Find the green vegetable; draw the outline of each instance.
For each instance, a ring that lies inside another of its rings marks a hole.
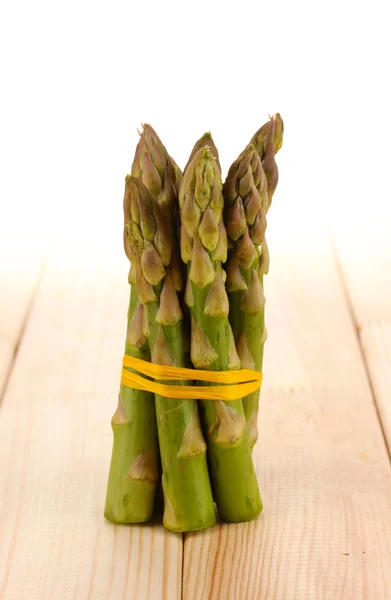
[[[274,156],[275,152],[282,146],[283,123],[280,116],[276,115],[262,127],[253,137],[251,142],[230,168],[223,189],[225,208],[225,221],[231,246],[227,266],[227,287],[230,310],[229,316],[238,353],[243,367],[262,371],[264,345],[267,336],[265,325],[265,299],[263,289],[263,275],[267,274],[269,266],[269,255],[265,237],[266,225],[266,217],[278,180],[278,171]],[[251,447],[258,439],[258,430],[259,390],[243,399],[243,405],[248,425]]]
[[[222,217],[223,201],[220,169],[210,149],[206,147],[198,150],[186,168],[180,189],[179,199],[181,210],[181,249],[182,259],[188,266],[188,276],[185,294],[185,301],[191,313],[191,359],[195,368],[214,370],[239,369],[240,363],[228,319],[229,305],[224,283],[225,275],[222,266],[227,257],[227,235]],[[230,402],[200,401],[201,417],[208,448],[208,458],[213,489],[219,515],[222,520],[236,522],[251,520],[261,512],[262,506],[252,459],[249,438],[242,404],[239,400]]]
[[[172,235],[172,224],[168,220],[167,212],[162,208],[139,180],[131,177],[127,180],[127,193],[124,203],[125,225],[130,247],[135,257],[134,261],[138,294],[148,316],[152,362],[165,365],[187,366],[183,316],[174,282],[177,278],[172,258],[175,253],[175,241]],[[156,411],[163,473],[162,477],[165,506],[163,520],[164,526],[171,531],[189,531],[203,529],[215,523],[215,514],[206,458],[206,447],[199,419],[196,401],[187,399],[170,399],[156,395]],[[185,381],[176,381],[176,385],[186,385]]]
[[[117,409],[112,419],[112,426],[114,438],[105,505],[105,517],[110,521],[120,523],[133,523],[149,521],[152,517],[156,490],[159,474],[159,460],[154,395],[148,392],[136,390],[121,385],[119,395]],[[144,360],[149,360],[149,348],[146,329],[146,316],[143,307],[139,304],[136,289],[132,287],[128,316],[128,325],[125,349],[125,353]]]
[[[105,517],[110,521],[127,523],[148,521],[152,516],[155,496],[159,475],[159,456],[154,397],[152,393],[131,389],[121,384],[118,408],[112,420],[114,438],[106,498]],[[146,124],[140,136],[132,166],[132,174],[139,177],[168,211],[177,203],[177,193],[182,175],[178,167],[151,126]],[[128,314],[128,331],[125,348],[125,353],[144,360],[150,360],[148,337],[147,316],[138,299],[135,277],[135,270],[131,267],[129,275],[131,290]],[[126,233],[124,229],[124,248],[129,259],[131,258]],[[142,320],[144,324],[143,332],[139,329]],[[179,286],[183,285],[182,281],[178,281]]]

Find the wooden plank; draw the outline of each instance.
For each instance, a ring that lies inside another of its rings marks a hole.
[[[255,522],[235,525],[222,524],[206,532],[186,535],[184,550],[184,600],[209,599],[283,600],[340,598],[384,600],[391,597],[391,469],[354,330],[337,274],[325,230],[316,226],[311,214],[305,215],[312,227],[304,226],[285,206],[280,221],[274,216],[275,226],[286,223],[286,229],[274,236],[269,234],[273,266],[266,282],[268,338],[260,415],[260,439],[253,452],[264,503],[264,512]]]
[[[7,222],[7,228],[3,222],[0,226],[0,357],[0,403],[9,375],[12,365],[34,297],[43,268],[45,257],[45,243],[43,238],[33,239],[29,245],[28,251],[21,243],[21,239],[26,239],[27,233],[23,231],[19,224],[17,229]]]
[[[168,533],[160,526],[114,526],[104,520],[103,511],[112,440],[110,421],[115,408],[119,381],[128,293],[126,260],[122,258],[121,246],[108,239],[107,232],[94,230],[87,244],[84,236],[78,240],[72,232],[72,246],[65,239],[52,254],[20,349],[0,414],[0,523],[0,598],[62,599],[77,598],[109,599],[113,598],[156,599],[178,599],[181,593],[182,536]]]
[[[360,337],[374,393],[389,451],[391,455],[391,321],[387,322],[384,321],[363,327],[360,332]]]
[[[389,224],[391,220],[391,208],[388,215],[385,210],[378,211],[369,221],[365,215],[355,217],[354,229],[335,223],[332,228],[332,236],[337,256],[343,271],[343,277],[346,284],[357,324],[360,330],[374,323],[391,322],[391,242]]]
[[[389,233],[390,217],[382,210],[371,221],[364,223],[357,222],[354,234],[347,236],[343,228],[334,226],[334,241],[337,258],[340,264],[342,278],[350,301],[353,318],[356,324],[375,398],[390,453],[391,453],[391,241]],[[357,233],[366,231],[364,244]]]

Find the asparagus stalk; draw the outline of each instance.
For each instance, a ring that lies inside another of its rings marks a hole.
[[[250,142],[255,148],[262,162],[262,167],[266,176],[268,188],[268,203],[270,207],[273,195],[277,187],[279,175],[277,165],[275,161],[275,154],[282,148],[284,129],[284,123],[279,113],[277,113],[256,132]]]
[[[181,210],[181,249],[182,259],[188,266],[188,276],[185,294],[185,301],[191,312],[191,359],[194,367],[210,370],[240,369],[240,361],[236,351],[231,328],[228,319],[229,305],[224,283],[225,273],[221,267],[227,256],[227,236],[222,217],[223,202],[220,170],[210,149],[206,147],[197,150],[185,171],[180,190],[179,198]],[[251,520],[261,512],[262,505],[252,459],[242,400],[229,402],[200,401],[201,418],[207,440],[209,464],[213,489],[219,515],[222,520],[236,522]]]
[[[171,158],[162,142],[150,124],[144,124],[142,133],[136,151],[132,167],[131,174],[141,180],[165,211],[167,216],[167,223],[170,228],[170,233],[179,245],[179,221],[178,198],[179,188],[182,178],[182,173],[175,161]],[[181,292],[184,286],[184,269],[180,259],[179,253],[174,253],[172,259],[175,264],[173,272],[176,291]]]
[[[265,237],[266,217],[278,180],[278,170],[274,157],[275,152],[282,146],[283,122],[278,113],[253,136],[252,141],[233,164],[230,168],[223,189],[225,208],[225,220],[231,247],[227,267],[227,287],[230,309],[229,317],[238,353],[243,367],[262,371],[264,345],[267,335],[265,325],[265,299],[263,291],[263,275],[269,271],[269,255]],[[258,437],[259,390],[243,399],[243,405],[248,425],[251,447],[255,444]]]
[[[159,473],[159,460],[154,395],[150,393],[131,389],[121,385],[119,395],[118,407],[112,421],[114,438],[106,498],[105,515],[108,520],[116,522],[139,522],[148,521],[152,517],[154,500]],[[131,171],[133,175],[139,177],[168,211],[175,205],[182,175],[179,168],[170,156],[156,133],[150,125],[144,125],[136,151]],[[127,354],[146,360],[150,359],[149,345],[145,333],[139,330],[140,322],[147,322],[145,310],[139,304],[134,271],[131,267],[129,278],[131,288],[128,315],[128,331],[125,348]],[[126,254],[130,258],[127,237],[124,234],[124,246]],[[180,288],[183,284],[177,277],[177,284]]]
[[[266,177],[263,171],[260,159],[253,145],[249,145],[230,168],[223,189],[225,205],[225,222],[231,247],[227,265],[227,288],[230,310],[229,315],[237,350],[243,367],[262,371],[263,351],[266,332],[264,325],[264,310],[265,302],[262,283],[262,270],[266,266],[260,260],[261,254],[265,258],[267,254],[264,249],[260,251],[258,247],[263,244],[266,225],[266,213],[268,202]],[[248,427],[251,447],[255,444],[258,436],[257,421],[259,402],[259,390],[242,399]]]
[[[110,521],[120,523],[148,522],[152,517],[156,490],[159,474],[159,461],[155,410],[153,394],[121,385],[118,400],[118,407],[112,419],[113,439],[112,457],[110,466],[104,515]],[[144,309],[139,303],[135,285],[134,272],[131,268],[129,278],[131,286],[131,295],[128,312],[128,323],[125,347],[125,353],[144,360],[149,360],[149,347],[147,335],[146,316]],[[125,248],[129,256],[129,250],[126,243]]]
[[[198,151],[203,148],[208,147],[210,150],[212,155],[215,159],[217,163],[218,167],[221,173],[221,165],[220,165],[218,149],[217,148],[210,132],[206,132],[201,137],[194,145],[191,153],[187,163],[185,167],[184,172],[185,172],[188,166],[191,162]]]
[[[176,267],[171,260],[176,250],[171,228],[167,225],[167,215],[141,182],[131,176],[127,181],[127,193],[124,203],[125,225],[130,246],[134,255],[138,292],[148,316],[152,361],[157,364],[187,366],[185,358],[183,315],[174,282],[176,277],[173,271]],[[162,478],[165,504],[163,522],[166,528],[175,532],[198,530],[211,526],[216,520],[206,458],[206,446],[202,433],[196,401],[187,399],[170,399],[156,395],[156,412],[163,473]],[[177,385],[187,385],[182,381]]]
[[[169,155],[165,147],[155,131],[149,124],[144,124],[140,139],[136,149],[135,155],[131,170],[131,175],[141,180],[149,191],[158,201],[163,206],[172,211],[176,203],[177,194],[182,176],[180,169]]]
[[[267,121],[253,136],[250,142],[255,148],[262,161],[264,160],[270,145],[274,146],[273,153],[277,154],[282,147],[284,131],[284,124],[280,114],[277,113]]]
[[[179,229],[178,196],[180,183],[182,179],[182,172],[174,160],[170,155],[154,129],[148,124],[144,124],[136,150],[134,160],[132,165],[131,174],[139,178],[158,201],[168,215],[168,223],[172,225],[172,234],[178,241]],[[172,258],[174,265],[173,272],[175,276],[175,288],[182,294],[184,283],[184,266],[180,260],[179,254],[177,252]],[[164,503],[160,477],[155,504],[155,511],[159,514],[163,513]]]

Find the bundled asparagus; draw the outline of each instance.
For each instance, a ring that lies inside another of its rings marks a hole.
[[[154,397],[153,393],[137,390],[121,385],[119,394],[118,407],[112,419],[114,439],[106,498],[105,515],[108,520],[116,522],[141,522],[151,520],[159,471],[159,452],[158,448]],[[169,211],[175,206],[182,174],[179,168],[170,156],[156,133],[150,125],[144,125],[136,150],[131,173],[140,178],[163,206]],[[131,286],[131,294],[128,312],[128,328],[125,347],[125,354],[150,361],[147,315],[139,301],[136,287],[135,270],[131,268],[129,274],[129,282]],[[130,256],[127,238],[124,234],[124,247],[129,260]],[[177,278],[176,282],[178,287],[182,287],[182,281]]]
[[[214,370],[240,369],[240,361],[236,351],[231,328],[228,321],[229,304],[224,284],[225,275],[221,265],[227,258],[227,236],[222,217],[223,201],[220,168],[208,147],[197,150],[186,170],[181,184],[179,197],[182,221],[181,236],[181,250],[182,260],[189,265],[185,301],[191,312],[191,360],[195,368]],[[211,478],[219,515],[222,520],[238,522],[253,519],[261,512],[262,506],[252,460],[249,438],[241,399],[230,403],[205,401],[201,402],[201,415],[208,446],[208,454]]]
[[[176,369],[192,366],[205,371],[226,371],[244,368],[261,371],[265,338],[263,276],[268,270],[268,252],[265,238],[266,218],[278,180],[275,154],[282,146],[283,122],[278,113],[259,129],[231,167],[223,188],[218,152],[210,133],[205,134],[195,143],[183,175],[150,125],[145,125],[137,146],[130,176],[126,177],[124,201],[124,247],[131,264],[129,275],[131,290],[125,351],[130,356],[165,366],[175,379],[166,388],[143,380],[140,388],[163,392],[164,396],[121,385],[117,409],[112,420],[114,439],[104,516],[114,522],[141,522],[151,519],[157,485],[161,480],[164,496],[164,526],[176,532],[204,529],[215,522],[212,488],[220,519],[237,523],[253,519],[262,511],[262,505],[250,451],[257,438],[258,391],[241,400],[219,401],[190,399],[198,396],[198,389],[186,390],[190,380],[177,379],[192,375],[191,369],[180,372]],[[141,377],[125,375],[123,381],[139,387]],[[128,359],[126,364],[141,370],[143,366]],[[145,374],[158,371],[145,365]],[[198,377],[212,382],[214,377]]]
[[[127,179],[124,203],[125,223],[128,239],[134,258],[138,295],[148,314],[152,362],[164,365],[186,366],[184,345],[183,316],[174,282],[177,277],[174,273],[175,265],[172,261],[173,249],[172,227],[168,226],[165,213],[142,183],[131,176]],[[173,400],[156,395],[156,409],[163,474],[162,478],[165,503],[163,522],[170,531],[188,531],[206,528],[215,522],[215,514],[206,460],[206,447],[200,424],[196,401],[187,399]],[[185,385],[179,381],[177,385]]]

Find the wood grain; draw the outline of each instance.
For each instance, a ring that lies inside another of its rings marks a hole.
[[[0,412],[0,598],[63,599],[179,599],[181,594],[182,537],[167,532],[160,526],[114,526],[103,519],[103,510],[112,440],[110,422],[116,403],[120,373],[128,293],[126,259],[122,260],[122,250],[102,231],[94,231],[88,245],[81,239],[63,240],[53,251],[26,330]]]
[[[391,206],[388,213],[384,210],[374,215],[369,219],[367,215],[357,216],[354,222],[354,229],[335,224],[332,229],[332,236],[337,256],[341,266],[344,283],[347,288],[357,325],[360,330],[374,323],[391,322],[391,238],[390,234]]]
[[[7,382],[12,365],[34,297],[44,265],[46,249],[45,238],[32,239],[27,250],[21,240],[26,239],[27,233],[19,226],[3,222],[0,226],[0,372],[0,402]]]
[[[352,233],[347,236],[341,228],[334,227],[334,244],[341,275],[351,307],[352,316],[356,325],[379,413],[390,453],[391,455],[391,239],[389,233],[389,224],[391,216],[387,217],[384,213],[373,220],[358,223],[357,231],[366,231],[365,244],[360,243],[359,236]]]
[[[184,548],[183,600],[225,599],[330,600],[336,598],[385,600],[391,597],[391,470],[352,319],[323,227],[300,228],[293,214],[286,216],[287,229],[277,237],[269,236],[273,267],[266,283],[269,338],[267,346],[260,418],[260,437],[254,455],[265,507],[262,517],[248,524],[220,525],[205,532],[186,536]],[[127,299],[126,266],[117,238],[103,230],[93,232],[88,240],[72,231],[72,240],[59,240],[51,255],[26,326],[0,412],[0,598],[58,599],[81,598],[179,599],[181,595],[182,563],[182,537],[170,534],[160,526],[115,527],[103,520],[103,508],[112,437],[110,419],[116,403]],[[389,365],[391,332],[386,319],[386,303],[381,303],[379,322],[363,322],[361,334],[366,355],[372,357],[373,384],[378,401],[389,397]],[[362,304],[369,307],[364,293]]]
[[[259,425],[261,434],[254,455],[265,508],[260,518],[248,524],[222,525],[203,533],[185,535],[183,599],[275,600],[388,599],[391,595],[391,470],[355,332],[336,270],[325,230],[314,223],[305,232],[293,214],[285,217],[289,227],[283,236],[271,238],[272,270],[266,281],[268,337]]]
[[[384,321],[364,327],[360,333],[360,337],[372,384],[373,390],[378,408],[389,450],[391,454],[391,322]]]

